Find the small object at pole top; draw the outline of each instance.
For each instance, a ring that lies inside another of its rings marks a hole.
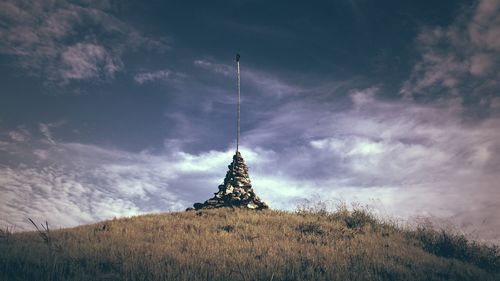
[[[238,52],[236,55],[236,62],[239,62],[240,56],[240,55]]]

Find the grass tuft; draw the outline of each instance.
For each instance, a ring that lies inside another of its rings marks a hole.
[[[456,234],[442,230],[436,230],[432,228],[424,226],[419,226],[416,230],[407,232],[407,235],[411,238],[416,239],[424,250],[435,255],[448,258],[452,258],[475,265],[486,270],[494,272],[500,272],[500,251],[497,245],[489,246],[480,244],[475,241],[470,241],[462,234]]]

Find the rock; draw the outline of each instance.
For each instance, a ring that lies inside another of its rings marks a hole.
[[[226,188],[225,193],[225,194],[229,194],[233,192],[234,188],[230,185]]]
[[[193,206],[195,210],[204,209],[226,207],[239,207],[251,209],[257,209],[257,210],[269,208],[267,204],[260,199],[255,193],[252,188],[251,182],[248,173],[248,169],[240,153],[241,152],[236,152],[230,165],[228,165],[228,170],[222,184],[218,186],[219,192],[214,193],[214,197],[209,199],[203,203],[195,203]]]
[[[220,200],[218,200],[214,198],[215,199],[210,199],[205,202],[205,205],[214,205],[220,202],[218,201]]]
[[[257,209],[259,206],[252,202],[248,203],[247,206],[246,204],[247,208],[252,209]]]

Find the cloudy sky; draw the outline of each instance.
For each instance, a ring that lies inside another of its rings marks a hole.
[[[274,208],[292,210],[304,202],[327,201],[333,205],[340,200],[372,206],[379,213],[400,218],[426,217],[450,223],[482,240],[500,243],[500,82],[500,2],[496,0],[464,1],[371,1],[367,0],[293,1],[183,1],[1,0],[0,13],[0,226],[30,229],[26,217],[49,221],[54,227],[66,227],[110,218],[152,212],[177,211],[210,198],[223,178],[235,148],[235,114],[236,86],[234,54],[241,53],[242,83],[242,153],[250,167],[250,176],[256,192]]]

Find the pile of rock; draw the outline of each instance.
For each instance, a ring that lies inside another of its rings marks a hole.
[[[233,161],[228,167],[229,169],[224,180],[223,184],[219,185],[219,191],[215,193],[214,197],[205,201],[204,203],[195,203],[193,207],[197,210],[200,209],[207,209],[225,207],[236,207],[260,210],[269,208],[267,204],[264,202],[254,193],[248,173],[248,169],[239,151],[233,156]]]

